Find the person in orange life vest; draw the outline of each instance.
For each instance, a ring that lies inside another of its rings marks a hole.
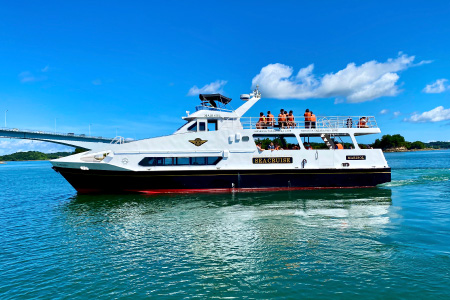
[[[258,122],[256,123],[256,127],[257,129],[261,129],[265,128],[266,124],[266,119],[263,113],[261,111],[260,116]]]
[[[267,124],[268,126],[272,126],[273,127],[275,123],[275,119],[273,115],[272,115],[270,111],[268,111],[267,114]]]
[[[341,150],[344,149],[342,144],[341,144],[338,142],[336,142],[335,145],[335,149]]]
[[[306,150],[313,150],[312,146],[308,143],[305,143],[304,146]]]
[[[283,150],[283,148],[281,148],[276,142],[275,146],[275,150]]]
[[[286,117],[284,113],[284,110],[282,109],[281,108],[280,113],[278,116],[278,124],[280,128],[284,128],[286,125]]]
[[[315,114],[311,111],[311,128],[316,128],[316,118]]]
[[[311,124],[311,113],[308,108],[307,110],[306,108],[305,114],[304,112],[305,124],[305,128],[310,128]]]
[[[262,152],[263,151],[265,150],[261,147],[261,143],[258,143],[257,146],[258,151]]]
[[[367,128],[368,126],[367,127],[367,122],[365,117],[361,117],[358,124],[358,128]]]
[[[293,112],[294,111],[290,110],[288,117],[287,115],[288,124],[287,122],[288,126],[289,127],[290,127],[294,128],[295,126],[295,122]]]

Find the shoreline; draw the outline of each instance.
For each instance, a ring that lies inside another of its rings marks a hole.
[[[433,148],[426,148],[424,149],[389,149],[383,150],[383,153],[392,153],[409,152],[427,151],[429,151],[448,150],[449,149],[441,148],[437,148],[439,149]]]

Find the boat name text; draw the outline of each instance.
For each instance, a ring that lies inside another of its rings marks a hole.
[[[255,158],[255,156],[252,160],[253,164],[274,164],[291,163],[293,162],[292,157],[275,157],[259,158]]]
[[[366,160],[366,156],[364,155],[347,155],[346,158],[346,160]]]

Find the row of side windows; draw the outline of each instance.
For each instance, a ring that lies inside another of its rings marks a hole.
[[[170,166],[191,165],[216,165],[223,157],[146,157],[139,162],[139,166]]]

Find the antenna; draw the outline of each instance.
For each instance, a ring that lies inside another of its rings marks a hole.
[[[261,94],[259,90],[259,85],[257,84],[255,89],[253,93],[254,97],[259,98],[261,98]]]

